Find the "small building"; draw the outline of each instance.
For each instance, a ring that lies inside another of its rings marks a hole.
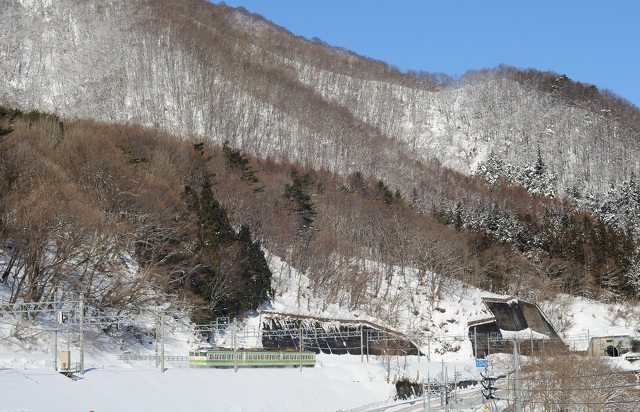
[[[630,352],[640,352],[640,337],[634,337],[627,335],[620,335],[618,336],[611,336],[591,337],[588,348],[587,353],[588,356],[601,357],[605,356],[614,357],[618,357]]]

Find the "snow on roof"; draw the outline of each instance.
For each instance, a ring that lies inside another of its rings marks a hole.
[[[545,334],[540,333],[535,331],[530,328],[528,328],[518,331],[511,331],[500,329],[501,334],[504,339],[513,339],[518,340],[535,339],[537,340],[542,339],[550,339],[550,337]]]

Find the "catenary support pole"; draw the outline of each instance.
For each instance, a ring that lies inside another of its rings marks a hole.
[[[430,375],[430,371],[428,368],[427,375],[427,386],[428,396],[427,400],[428,408],[428,412],[431,412],[431,386]]]
[[[449,400],[449,392],[448,379],[448,368],[449,367],[445,368],[445,392],[444,390],[445,397],[444,402],[445,400],[445,412],[449,412],[450,411]]]
[[[454,388],[453,393],[454,401],[457,401],[457,380],[456,371],[456,367],[454,364],[453,371],[453,378]]]
[[[85,370],[84,363],[84,294],[80,295],[79,309],[80,337],[79,336],[80,342],[80,374],[84,374]]]
[[[62,313],[56,312],[55,332],[54,341],[54,370],[58,372],[58,333],[59,325],[62,319],[61,314]],[[57,289],[54,293],[53,297],[54,301],[54,309],[57,309]]]
[[[70,316],[67,320],[67,327],[68,325],[67,332],[67,351],[70,352],[71,331],[71,321]],[[70,368],[70,365],[69,366]]]
[[[513,339],[513,344],[514,368],[515,373],[514,374],[515,405],[515,412],[523,412],[522,398],[521,387],[521,381],[520,358],[518,344],[517,340]]]
[[[159,325],[157,317],[156,320],[154,335],[154,340],[155,360],[155,368],[159,368],[159,356],[158,358],[159,350],[158,339],[158,335]]]
[[[369,340],[370,342],[369,335],[369,330],[367,331],[366,340],[366,355],[367,363],[369,363]]]
[[[441,388],[441,406],[444,406],[445,404],[446,390],[445,392],[446,378],[444,363],[443,359],[441,362],[441,383],[442,381]]]
[[[360,349],[361,359],[361,363],[364,363],[364,347],[363,330],[363,326],[361,323],[360,328]]]
[[[531,352],[530,352],[529,356],[533,357],[534,351],[533,331],[534,330],[531,330],[530,339]]]
[[[54,350],[54,370],[57,371],[58,371],[58,361],[57,357],[58,351],[58,325],[56,322],[55,331]]]
[[[234,371],[236,374],[238,369],[237,360],[237,338],[236,321],[234,317],[232,328],[233,326],[232,333],[232,343],[233,349],[234,367]]]
[[[164,313],[162,313],[161,316],[161,372],[164,373],[165,369],[165,336],[164,317]]]
[[[474,356],[477,360],[478,356],[477,337],[477,329],[474,325]]]
[[[487,338],[487,357],[490,353],[490,333],[488,333],[486,334]]]

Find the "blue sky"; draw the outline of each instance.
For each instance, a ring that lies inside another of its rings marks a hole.
[[[599,88],[610,90],[640,107],[640,1],[604,0],[598,1],[548,0],[460,0],[456,1],[376,0],[225,0],[228,5],[245,8],[261,15],[296,34],[309,38],[316,37],[330,44],[348,49],[362,55],[385,61],[403,70],[419,70],[459,75],[469,70],[496,66],[503,63],[523,68],[533,68],[565,74],[574,80],[594,84]]]

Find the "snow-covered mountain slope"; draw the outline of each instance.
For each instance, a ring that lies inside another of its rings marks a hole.
[[[639,135],[633,119],[638,117],[637,109],[584,86],[578,87],[561,75],[548,87],[534,85],[542,75],[507,70],[472,73],[459,82],[434,81],[435,76],[403,75],[381,63],[315,42],[303,40],[245,11],[194,0],[182,2],[118,1],[10,1],[0,10],[0,21],[5,29],[0,34],[0,101],[59,113],[66,116],[154,125],[183,136],[196,135],[220,142],[227,140],[253,154],[295,160],[341,172],[357,170],[374,174],[407,191],[413,186],[410,159],[437,159],[443,164],[470,174],[492,152],[520,167],[534,163],[539,149],[552,172],[558,176],[561,191],[576,187],[598,193],[640,172]],[[588,98],[567,99],[561,90],[576,88]]]
[[[276,256],[270,254],[268,258],[273,275],[276,297],[267,309],[280,313],[338,319],[370,321],[389,327],[408,335],[440,336],[462,340],[466,338],[468,331],[467,322],[492,316],[480,298],[495,295],[455,280],[431,273],[422,276],[414,269],[405,269],[404,274],[399,268],[395,268],[389,280],[378,289],[377,285],[367,284],[363,285],[361,300],[357,310],[352,309],[353,299],[346,291],[341,295],[331,298],[322,295],[314,297],[307,278]],[[376,271],[376,262],[367,262],[369,271]],[[471,356],[471,348],[461,356]]]

